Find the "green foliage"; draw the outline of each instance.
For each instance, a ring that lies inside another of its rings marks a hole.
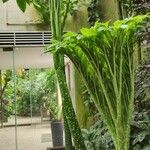
[[[11,88],[13,87],[11,80],[12,76],[12,72],[9,70],[5,71],[3,71],[1,75],[2,75],[2,92],[1,90],[2,94],[1,92],[2,96],[2,103],[3,119],[5,123],[6,121],[7,123],[8,119],[13,112],[12,109],[13,111],[12,107],[13,109],[13,93],[12,89],[10,89]],[[7,88],[9,85],[9,89],[8,89]]]
[[[56,100],[49,100],[48,103],[48,108],[50,113],[50,117],[52,121],[60,121],[62,118],[62,110],[61,106],[59,107],[58,108],[58,104]]]
[[[150,110],[149,112],[150,104],[150,81],[150,68],[148,67],[149,61],[146,62],[148,63],[139,66],[137,72],[136,71],[135,89],[135,109],[132,123],[131,130],[131,146],[132,146],[134,150],[138,150],[145,149],[143,150],[149,149],[148,147],[150,144]]]
[[[44,23],[49,24],[50,24],[50,19],[49,6],[48,2],[50,1],[36,0],[32,0],[32,2],[35,8],[39,13],[41,16],[42,14],[42,18],[44,22]],[[62,3],[61,8],[62,9],[60,19],[61,17],[61,20],[64,24],[64,17],[66,18],[67,15],[66,12],[67,11],[71,13],[77,8],[77,2],[79,1],[75,0],[71,0],[65,1],[67,0],[62,0],[61,3]]]
[[[99,6],[99,1],[97,0],[91,0],[91,1],[87,10],[88,10],[88,22],[90,26],[93,26],[94,25],[96,21],[100,21],[101,17],[102,17]]]
[[[150,145],[150,120],[147,121],[143,119],[145,121],[134,121],[132,125],[133,129],[131,130],[135,132],[131,135],[132,142],[131,144],[134,150],[141,149],[139,150],[144,149]]]
[[[89,112],[88,116],[90,116],[94,117],[98,112],[97,108],[96,108],[91,96],[89,92],[88,91],[88,90],[84,84],[80,86],[82,86],[82,99],[84,102],[85,107],[88,108],[88,114]]]
[[[150,12],[150,2],[147,0],[144,1],[140,0],[134,0],[133,5],[134,13],[139,14],[145,14],[149,12]]]
[[[58,106],[56,101],[55,100],[51,100],[50,102],[49,100],[49,106],[50,116],[51,120],[56,121],[57,120],[58,112]]]
[[[131,123],[131,134],[130,149],[135,150],[148,150],[150,147],[149,148],[150,142],[150,114],[149,110],[150,106],[150,97],[149,93],[150,89],[150,74],[149,61],[147,61],[146,64],[140,65],[136,71],[135,80],[135,107],[133,115],[133,120]],[[102,142],[104,137],[105,137],[105,143],[103,143],[103,147],[97,146],[97,150],[101,149],[105,150],[109,149],[113,150],[113,144],[110,138],[107,138],[108,132],[106,129],[106,126],[103,125],[102,121],[98,120],[90,129],[84,129],[83,132],[87,149],[94,149],[98,142],[98,144]],[[88,98],[90,97],[87,91],[85,89],[84,95],[86,92],[85,99],[88,101],[85,103],[91,103],[91,100]],[[98,136],[94,137],[96,136],[94,135],[100,135]]]
[[[26,9],[26,1],[24,0],[16,0],[19,7],[24,13]]]
[[[3,99],[3,106],[2,104],[3,110],[3,121],[6,122],[7,122],[9,117],[13,114],[13,104],[11,100],[7,100]]]
[[[49,14],[49,10],[48,1],[38,0],[34,0],[33,3],[33,4],[35,8],[39,13],[41,15],[44,22],[44,23],[49,24],[50,24]]]
[[[46,105],[47,109],[49,106],[49,101],[56,101],[56,78],[54,69],[50,69],[48,70],[38,70],[22,71],[22,73],[21,74],[17,74],[17,114],[23,116],[29,116],[31,112],[31,104],[30,97],[32,101],[32,109],[33,115],[39,115],[41,106]],[[13,102],[13,93],[14,95],[13,81],[11,77],[9,83],[8,83],[3,94],[4,102],[7,101],[7,108],[5,104],[5,108],[10,111],[6,111],[5,109],[4,113],[10,112],[9,113],[9,117],[12,113],[13,114],[14,107]],[[6,79],[5,75],[4,78]]]
[[[133,12],[133,2],[135,1],[131,0],[117,0],[119,4],[119,8],[120,14],[121,16],[119,17],[123,19],[124,18],[126,18],[132,16]]]
[[[99,118],[98,121],[92,126],[88,129],[82,129],[83,135],[85,140],[86,148],[88,150],[101,150],[99,149],[106,150],[110,150],[108,149],[114,150],[114,147],[111,137],[108,132],[105,125],[104,124]]]
[[[30,116],[31,110],[31,106],[32,106],[32,110],[34,115],[37,114],[39,114],[40,106],[42,105],[41,100],[42,102],[41,92],[42,92],[39,86],[37,87],[34,85],[38,84],[34,81],[33,83],[33,79],[30,80],[28,76],[28,72],[25,72],[25,78],[24,78],[21,76],[17,76],[17,114],[23,116]],[[32,105],[31,103],[30,99],[30,97],[32,101]],[[33,73],[32,74],[35,78],[35,75]]]
[[[133,52],[133,48],[136,41],[136,34],[139,28],[143,24],[143,20],[149,16],[146,15],[144,16],[138,16],[120,21],[121,20],[116,21],[112,26],[107,23],[96,23],[94,27],[81,29],[81,33],[77,34],[73,33],[67,33],[64,37],[63,42],[54,42],[54,44],[49,47],[51,51],[63,53],[67,55],[72,61],[81,74],[97,108],[106,124],[115,146],[117,150],[127,150],[129,147],[130,123],[131,119],[131,115],[133,110],[134,94],[134,75]]]
[[[150,4],[148,0],[117,0],[118,4],[119,11],[120,17],[120,19],[126,18],[131,16],[134,15],[146,14],[147,13],[150,11]]]

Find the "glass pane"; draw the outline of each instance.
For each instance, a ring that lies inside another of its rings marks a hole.
[[[46,82],[47,82],[46,78],[48,69],[28,69],[23,65],[18,63],[19,58],[18,53],[21,55],[21,48],[10,51],[4,52],[0,48],[0,58],[4,58],[10,61],[11,59],[11,65],[10,62],[5,62],[10,65],[3,65],[10,69],[8,70],[4,68],[0,68],[1,70],[1,78],[0,83],[2,83],[2,89],[5,88],[5,92],[1,95],[3,100],[2,103],[3,124],[4,128],[0,128],[0,150],[27,150],[25,149],[32,150],[34,149],[39,150],[46,150],[47,148],[52,146],[52,141],[50,125],[50,119],[49,110],[47,102],[49,101],[49,95],[47,95],[48,91],[47,86],[45,86]],[[9,82],[5,85],[4,80],[6,80]],[[24,65],[26,62],[24,59]],[[6,55],[5,58],[4,54]]]
[[[46,97],[45,92],[44,86],[45,70],[43,69],[33,69],[17,68],[16,72],[17,76],[17,120],[18,140],[18,149],[21,150],[31,149],[32,150],[34,149],[39,150],[46,150],[51,144],[50,123],[49,118],[50,120],[48,109],[44,104],[43,101],[44,97]]]
[[[16,136],[15,131],[16,133],[15,122],[15,110],[14,91],[14,71],[13,53],[13,49],[11,48],[0,48],[0,58],[1,62],[0,73],[0,111],[0,126],[1,124],[0,133],[0,149],[3,150],[15,150],[17,149],[16,140]]]

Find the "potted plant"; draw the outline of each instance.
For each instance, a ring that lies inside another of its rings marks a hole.
[[[59,107],[56,100],[52,100],[50,101],[49,102],[49,108],[50,116],[51,124],[51,128],[52,138],[53,148],[49,148],[52,150],[53,149],[64,149],[63,144],[63,129],[62,114],[62,108],[61,106]]]

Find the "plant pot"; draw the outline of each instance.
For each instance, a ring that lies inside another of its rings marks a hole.
[[[54,147],[52,148],[47,148],[47,150],[65,150],[65,147]],[[75,148],[74,146],[72,150],[75,150]]]
[[[59,121],[55,122],[51,122],[51,127],[52,139],[53,147],[63,147],[63,123]]]
[[[54,147],[52,148],[47,148],[47,150],[65,150],[65,147]]]

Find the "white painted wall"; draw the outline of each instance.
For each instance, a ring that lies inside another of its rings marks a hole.
[[[19,47],[21,48],[14,48],[15,67],[16,69],[21,68],[46,68],[53,67],[53,63],[52,58],[50,54],[44,54],[43,52],[43,48],[41,47],[23,48]],[[11,51],[8,52],[4,52],[2,48],[0,48],[0,69],[12,69],[13,67],[13,52]]]
[[[27,9],[24,14],[20,9],[19,9],[17,5],[16,0],[10,0],[7,2],[3,4],[0,0],[0,30],[12,30],[19,31],[23,30],[28,31],[37,30],[37,25],[42,22],[41,21],[39,16],[36,11],[32,5],[27,7]]]
[[[0,3],[0,30],[2,30],[6,29],[7,24],[6,17],[6,4],[3,4],[1,0]]]

